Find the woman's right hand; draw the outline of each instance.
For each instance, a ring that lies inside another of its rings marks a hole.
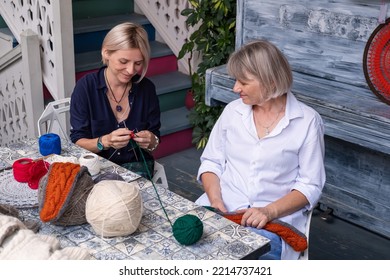
[[[127,146],[130,140],[133,133],[132,132],[132,131],[127,128],[120,128],[118,129],[113,131],[109,134],[106,136],[108,136],[107,139],[109,144],[108,146],[113,148],[115,149],[119,149],[124,147]]]
[[[212,207],[220,211],[226,213],[224,212],[228,212],[222,200],[216,200],[218,201],[211,202],[211,207]]]
[[[228,212],[226,207],[225,206],[223,201],[222,196],[219,177],[214,173],[212,172],[203,172],[200,177],[204,188],[208,198],[210,202],[210,206],[222,212]]]

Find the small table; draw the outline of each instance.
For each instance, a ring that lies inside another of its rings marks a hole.
[[[195,244],[188,246],[180,245],[173,236],[171,227],[158,200],[152,182],[103,158],[100,158],[101,170],[99,174],[109,172],[121,175],[127,182],[136,181],[141,191],[144,208],[142,219],[138,228],[133,234],[123,237],[106,238],[95,234],[94,230],[88,223],[78,226],[70,226],[64,227],[42,222],[38,234],[53,235],[58,238],[62,247],[72,247],[76,246],[87,248],[94,259],[111,260],[122,260],[126,259],[143,260],[169,260],[174,259],[185,260],[208,259],[212,260],[255,259],[270,250],[269,240],[233,222],[170,191],[165,187],[159,184],[155,185],[161,200],[172,223],[178,218],[186,214],[196,215],[203,222],[204,230],[202,238]],[[30,219],[40,222],[38,207],[37,190],[30,189],[26,183],[17,183],[13,177],[12,168],[13,162],[21,157],[35,159],[42,157],[36,140],[25,140],[6,147],[0,147],[0,203],[10,204],[18,208],[20,216],[24,219]],[[63,140],[61,156],[72,156],[78,158],[87,151],[73,144]]]

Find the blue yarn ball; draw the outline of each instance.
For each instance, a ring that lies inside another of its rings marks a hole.
[[[55,154],[60,155],[61,153],[61,141],[59,135],[53,133],[49,133],[43,135],[39,137],[39,150],[41,154],[41,155],[46,156],[51,154]]]

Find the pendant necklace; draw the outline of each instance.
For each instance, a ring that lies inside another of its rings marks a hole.
[[[123,109],[121,105],[120,104],[120,103],[124,97],[126,93],[126,90],[128,86],[128,82],[126,85],[123,93],[122,96],[118,102],[117,99],[116,99],[114,94],[107,77],[107,73],[105,70],[105,76],[106,82],[112,95],[114,100],[117,104],[116,106],[116,110],[117,112],[121,112]]]
[[[284,109],[284,107],[283,105],[281,109],[278,113],[276,117],[270,125],[266,126],[264,126],[260,123],[259,123],[261,127],[263,127],[265,130],[265,134],[268,135],[270,134],[270,129],[279,117],[281,113]]]
[[[118,114],[117,119],[118,123],[123,122],[127,119],[123,117],[126,115],[130,108],[129,104],[127,104],[127,105],[123,111],[123,112],[120,113],[118,110]]]

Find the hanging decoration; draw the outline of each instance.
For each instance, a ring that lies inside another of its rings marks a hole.
[[[379,26],[374,30],[366,44],[363,57],[363,69],[366,80],[371,90],[383,101],[388,104],[390,104],[390,18],[385,21],[387,10],[387,3],[382,1],[381,9],[378,21],[380,22]]]

